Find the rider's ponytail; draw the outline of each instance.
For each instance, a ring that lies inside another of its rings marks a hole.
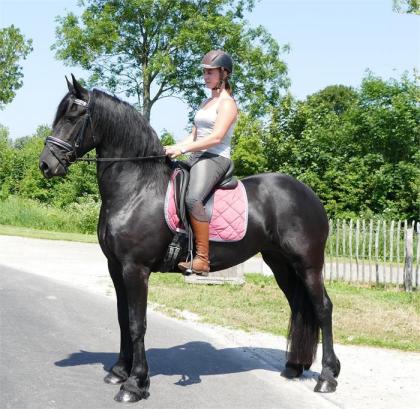
[[[230,84],[227,77],[224,82],[225,84],[225,90],[230,94],[228,95],[232,95],[233,91],[232,93],[232,89]]]

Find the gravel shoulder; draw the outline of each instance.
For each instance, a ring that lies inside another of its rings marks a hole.
[[[342,363],[342,371],[338,380],[339,384],[336,394],[318,395],[314,400],[314,406],[320,398],[332,407],[349,408],[394,409],[395,407],[420,408],[420,395],[418,385],[420,362],[420,354],[375,348],[336,345],[336,352]],[[0,264],[9,267],[49,278],[70,286],[108,297],[114,297],[112,286],[107,270],[106,260],[97,244],[93,244],[33,239],[10,236],[0,236]],[[278,349],[285,350],[287,341],[282,337],[261,333],[248,333],[200,323],[196,316],[186,313],[184,321],[176,321],[180,325],[190,327],[203,332],[214,340],[215,345],[227,347],[246,347],[255,357],[269,366],[278,368],[278,362],[273,362],[273,356],[265,351]],[[303,379],[289,382],[298,388],[313,389],[321,367],[319,358]],[[261,371],[260,376],[270,383],[277,384],[281,382],[277,372]],[[160,314],[151,308],[149,314]],[[317,355],[321,358],[321,350]]]

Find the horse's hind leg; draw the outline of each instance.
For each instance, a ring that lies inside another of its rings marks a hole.
[[[288,349],[286,366],[281,375],[288,378],[294,378],[298,377],[302,374],[304,369],[309,369],[312,363],[318,342],[319,327],[313,311],[313,306],[307,295],[301,281],[297,275],[294,269],[279,252],[268,252],[261,252],[264,260],[270,267],[279,286],[284,293],[291,309],[291,314],[288,335]]]
[[[333,345],[332,320],[332,303],[326,291],[323,280],[322,269],[322,265],[317,267],[306,267],[296,264],[295,266],[305,286],[308,295],[313,304],[316,316],[322,332],[322,347],[323,351],[322,360],[322,370],[317,383],[314,389],[317,392],[334,392],[337,386],[337,382],[335,378],[338,377],[340,370],[340,363],[334,352]]]
[[[108,375],[105,376],[104,381],[111,384],[119,384],[125,381],[128,377],[131,370],[132,362],[132,344],[129,329],[128,305],[126,292],[123,279],[121,264],[115,260],[108,260],[108,269],[114,285],[117,301],[118,320],[120,328],[120,350],[118,360],[112,367]]]

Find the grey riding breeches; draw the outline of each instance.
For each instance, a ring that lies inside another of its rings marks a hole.
[[[204,152],[197,152],[192,154],[188,160],[184,162],[190,169],[190,178],[186,196],[186,206],[188,211],[196,220],[203,221],[210,221],[205,211],[204,202],[217,183],[221,180],[228,170],[231,163],[230,159],[215,154]]]

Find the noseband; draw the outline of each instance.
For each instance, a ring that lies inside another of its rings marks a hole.
[[[89,92],[89,98],[88,102],[80,99],[75,99],[74,103],[87,108],[83,125],[76,138],[74,145],[52,136],[48,136],[46,139],[45,144],[53,155],[67,171],[68,165],[69,165],[77,161],[96,162],[112,162],[135,161],[166,158],[166,155],[160,155],[137,157],[113,158],[104,158],[100,157],[90,158],[82,158],[77,156],[77,148],[83,145],[86,129],[89,122],[92,132],[92,138],[95,146],[96,144],[90,111],[91,94]],[[57,146],[66,152],[62,158],[54,151],[53,146]]]

